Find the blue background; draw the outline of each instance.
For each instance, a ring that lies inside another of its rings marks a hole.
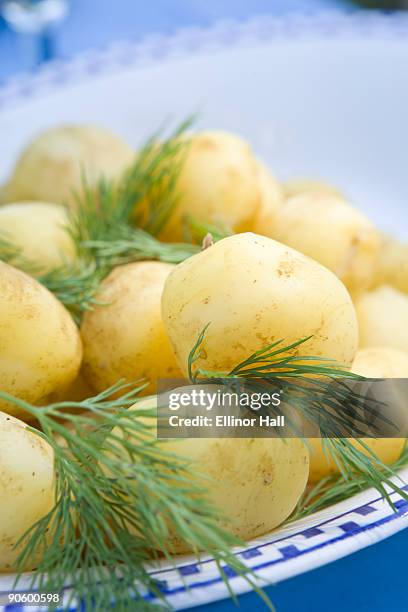
[[[4,22],[0,21],[0,80],[6,79],[21,71],[33,69],[47,57],[68,58],[88,48],[100,47],[124,38],[138,39],[154,31],[169,33],[181,27],[191,25],[208,25],[219,19],[244,19],[261,14],[282,14],[295,11],[310,13],[322,10],[355,10],[350,2],[338,0],[156,0],[149,2],[134,0],[71,0],[69,17],[53,32],[51,44],[43,45],[45,41],[33,36],[19,36],[8,30]],[[408,612],[408,597],[406,559],[408,548],[408,529],[381,543],[321,568],[267,589],[268,594],[279,612],[404,612]],[[239,597],[240,608],[244,610],[266,610],[265,604],[254,593]],[[232,601],[228,600],[197,608],[197,612],[225,612],[236,609]]]

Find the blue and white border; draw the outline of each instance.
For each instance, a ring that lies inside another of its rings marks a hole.
[[[408,40],[408,13],[403,12],[388,14],[366,11],[347,13],[335,11],[327,11],[316,15],[292,14],[282,17],[260,16],[245,22],[223,20],[208,28],[192,27],[184,28],[172,35],[150,35],[139,42],[127,41],[113,44],[107,48],[88,51],[69,61],[55,61],[45,65],[34,72],[20,75],[7,81],[0,89],[0,111],[12,107],[30,98],[65,86],[116,73],[120,70],[130,68],[139,69],[180,56],[206,53],[238,46],[254,45],[273,40],[325,39],[330,40],[364,38]]]

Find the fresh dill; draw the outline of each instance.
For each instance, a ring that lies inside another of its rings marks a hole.
[[[367,489],[366,477],[354,473],[351,478],[346,478],[341,474],[333,474],[322,479],[313,486],[308,488],[300,499],[294,512],[288,521],[291,522],[308,516],[351,497]],[[392,472],[396,473],[402,468],[408,465],[408,445],[406,442],[400,456],[391,466]]]
[[[364,377],[358,376],[338,366],[333,361],[319,357],[292,354],[311,338],[305,338],[286,346],[282,341],[278,341],[255,352],[228,372],[212,372],[198,366],[202,355],[201,348],[208,325],[202,331],[190,353],[188,363],[189,378],[194,382],[213,381],[217,380],[221,382],[231,379],[245,379],[252,390],[273,391],[279,389],[285,399],[285,404],[294,410],[303,422],[313,427],[317,437],[321,436],[324,451],[335,463],[345,481],[351,481],[356,477],[364,488],[374,487],[393,508],[393,503],[387,488],[400,494],[404,499],[408,499],[408,494],[392,479],[396,474],[394,468],[384,464],[363,439],[365,431],[364,426],[368,414],[389,423],[388,419],[381,413],[382,403],[359,394],[348,384],[346,380],[364,380]],[[295,423],[292,423],[293,433],[302,435]]]
[[[255,578],[249,569],[231,549],[243,543],[219,526],[220,511],[208,501],[205,488],[191,477],[195,468],[187,459],[165,450],[165,443],[156,439],[156,410],[132,407],[141,388],[129,390],[118,384],[95,397],[79,402],[62,402],[39,407],[0,392],[1,399],[20,408],[36,419],[39,429],[30,428],[53,448],[56,477],[55,506],[20,539],[23,548],[18,560],[18,583],[26,564],[33,558],[41,559],[31,578],[31,586],[42,592],[65,592],[64,609],[79,601],[85,609],[109,610],[114,602],[117,610],[153,609],[154,605],[143,599],[149,592],[164,603],[164,596],[159,585],[148,571],[146,563],[164,556],[171,563],[175,563],[171,542],[176,539],[186,542],[197,555],[203,551],[213,557],[226,581],[226,567],[243,576],[261,595],[269,606],[268,599],[259,589]],[[112,396],[119,391],[123,392],[118,400]]]

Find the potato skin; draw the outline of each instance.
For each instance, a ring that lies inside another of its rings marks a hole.
[[[81,172],[84,172],[90,185],[94,185],[101,176],[111,179],[117,178],[131,163],[134,158],[134,151],[119,137],[107,130],[92,125],[62,125],[43,131],[24,149],[16,163],[14,170],[5,188],[4,197],[8,202],[30,200],[75,205],[74,191],[82,192]]]
[[[0,566],[0,572],[13,572],[16,568],[16,562],[22,547],[14,548],[16,543],[28,529],[49,512],[54,506],[55,485],[54,478],[54,460],[52,448],[42,439],[33,433],[26,430],[23,422],[7,414],[0,412]],[[31,563],[24,568],[27,571],[34,569],[39,559],[30,559]]]
[[[178,204],[163,232],[162,238],[171,241],[180,241],[183,237],[183,218],[188,214],[198,221],[206,222],[236,230],[252,218],[259,203],[260,196],[258,187],[257,164],[248,144],[236,135],[221,131],[204,131],[190,136],[187,146],[185,157],[177,184]]]
[[[368,378],[408,378],[408,354],[398,350],[386,347],[376,347],[358,350],[351,369],[355,373]],[[310,482],[314,483],[329,475],[338,473],[338,469],[333,461],[324,454],[320,438],[309,439],[311,445],[310,456]],[[393,464],[400,456],[405,443],[405,438],[363,438],[364,442],[375,452],[384,464]]]
[[[285,197],[287,198],[304,193],[312,192],[343,197],[343,195],[338,188],[324,181],[308,178],[296,178],[283,183],[283,189]]]
[[[388,347],[402,350],[408,353],[408,295],[390,286],[382,286],[360,296],[355,303],[359,326],[360,348],[375,347]]]
[[[205,326],[210,322],[202,346],[203,357],[196,363],[208,370],[229,371],[253,352],[275,341],[282,340],[286,345],[309,336],[314,336],[298,350],[301,354],[330,358],[346,367],[351,366],[357,347],[357,324],[354,308],[349,295],[342,283],[326,268],[288,247],[268,238],[249,233],[245,233],[226,238],[200,253],[177,265],[166,281],[162,299],[163,320],[181,369],[186,372],[188,355]]]
[[[311,257],[334,272],[344,283],[350,291],[354,293],[363,291],[371,285],[381,242],[378,232],[367,218],[340,197],[324,193],[309,191],[288,199],[281,208],[273,230],[269,235]]]
[[[259,161],[257,162],[258,174],[258,185],[260,196],[259,203],[253,219],[243,227],[240,228],[241,231],[251,231],[255,233],[262,234],[267,230],[267,235],[273,231],[276,217],[279,213],[283,200],[283,191],[281,186],[275,177],[270,172],[266,165]]]
[[[408,293],[408,244],[400,242],[388,237],[383,237],[381,250],[379,255],[375,278],[375,285],[379,286],[384,285],[391,285],[400,291]]]
[[[181,377],[162,322],[160,303],[165,280],[174,267],[170,264],[154,261],[127,264],[114,269],[101,284],[96,298],[104,304],[85,314],[81,328],[81,332],[84,348],[83,375],[88,383],[97,391],[101,391],[123,379],[131,382],[143,378],[151,384],[144,390],[145,394],[155,392],[158,379]]]
[[[82,356],[82,347],[78,329],[67,310],[48,290],[26,274],[0,261],[0,390],[25,400],[37,404],[46,401],[48,395],[69,385],[75,378],[79,370]],[[0,409],[15,416],[22,414],[18,408],[0,400]]]
[[[220,511],[220,525],[243,540],[249,540],[270,531],[279,525],[291,514],[306,486],[309,468],[308,451],[304,443],[298,439],[258,438],[254,439],[232,438],[187,438],[174,440],[163,440],[163,451],[174,453],[192,462],[195,475],[194,480],[208,491],[208,498]],[[138,411],[157,407],[157,398],[150,398],[134,405],[136,416]],[[190,549],[188,543],[173,539],[172,546],[176,552],[186,552]],[[191,386],[176,391],[192,390]]]
[[[5,237],[19,248],[22,256],[42,272],[46,272],[74,259],[75,249],[72,239],[64,228],[68,225],[68,215],[66,210],[63,206],[41,202],[19,202],[0,206],[0,237],[3,232]]]

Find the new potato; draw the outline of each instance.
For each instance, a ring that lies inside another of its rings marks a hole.
[[[359,326],[359,342],[361,348],[381,346],[395,348],[408,352],[408,295],[390,286],[380,286],[372,291],[365,293],[356,300],[355,304]]]
[[[133,161],[135,154],[131,147],[118,136],[105,129],[89,125],[62,125],[43,132],[33,139],[23,151],[17,161],[9,181],[4,188],[3,199],[7,202],[31,200],[64,204],[75,205],[74,192],[82,193],[82,173],[91,187],[103,176],[108,179],[117,179]]]
[[[360,292],[371,285],[380,246],[380,239],[376,230],[369,220],[342,198],[326,193],[309,191],[288,199],[281,208],[271,232],[265,228],[264,233],[294,248],[324,265],[337,275],[351,292]]]
[[[177,455],[192,462],[195,482],[208,491],[208,498],[220,512],[220,525],[243,540],[249,540],[269,531],[283,522],[293,510],[306,485],[308,474],[308,452],[303,442],[294,438],[284,439],[202,438],[187,438],[174,440],[163,440],[163,450]],[[136,419],[138,410],[156,409],[157,397],[138,402],[134,407]],[[172,543],[174,551],[185,552],[189,550],[189,543],[175,540]],[[183,387],[172,392],[190,392],[194,387]],[[207,393],[210,387],[205,387]]]
[[[379,255],[375,278],[375,285],[390,285],[401,291],[408,293],[408,244],[400,242],[391,238],[384,238],[382,242],[382,247]]]
[[[319,180],[308,178],[298,178],[287,181],[283,184],[284,196],[287,198],[304,193],[312,192],[343,197],[341,191],[336,187],[326,182]]]
[[[164,283],[174,266],[170,264],[154,261],[148,261],[128,264],[114,269],[102,283],[96,297],[102,304],[85,314],[81,328],[81,332],[84,348],[83,373],[85,378],[92,387],[98,391],[104,390],[121,379],[125,379],[130,382],[143,379],[150,383],[144,393],[154,393],[159,379],[181,377],[162,322],[160,304]]]
[[[49,395],[68,386],[78,374],[82,356],[82,347],[78,329],[67,310],[48,290],[28,275],[0,261],[0,390],[27,401],[35,404],[45,401]],[[0,409],[15,416],[24,413],[0,398]]]
[[[281,205],[283,201],[283,194],[281,185],[271,173],[265,164],[258,162],[258,185],[260,196],[259,203],[253,219],[248,224],[248,228],[243,228],[263,235],[265,228],[272,230],[274,226],[276,217],[280,210]]]
[[[66,230],[68,223],[68,215],[66,210],[63,206],[41,202],[19,202],[0,206],[0,239],[2,236],[19,249],[19,254],[28,262],[41,272],[46,272],[73,260],[75,253],[74,243]]]
[[[408,353],[387,347],[376,347],[359,350],[352,366],[352,372],[370,378],[408,378]],[[309,478],[311,482],[317,482],[328,475],[338,473],[338,469],[335,463],[324,454],[320,437],[309,440],[311,446],[310,451],[310,474]],[[405,443],[405,438],[365,438],[363,442],[386,464],[392,464],[397,460],[401,453]],[[356,444],[361,451],[361,446]]]
[[[293,249],[271,239],[250,233],[245,233],[226,238],[176,266],[166,281],[162,299],[163,319],[181,370],[186,372],[188,356],[204,327],[208,324],[198,365],[208,370],[229,371],[252,353],[280,339],[287,345],[306,337],[313,336],[297,350],[303,355],[329,358],[346,367],[351,366],[357,347],[357,323],[353,304],[345,287],[329,270]]]
[[[26,429],[23,422],[7,414],[0,412],[0,572],[15,572],[17,558],[24,545],[13,548],[28,529],[48,513],[54,506],[55,485],[54,478],[54,459],[52,449],[43,439]],[[27,571],[34,569],[39,559],[31,558],[23,569]]]
[[[254,215],[259,203],[258,173],[256,161],[248,144],[238,136],[223,131],[204,131],[193,135],[189,139],[177,184],[178,202],[163,233],[163,238],[172,241],[180,241],[183,236],[183,220],[187,214],[196,220],[235,230],[246,224]]]

